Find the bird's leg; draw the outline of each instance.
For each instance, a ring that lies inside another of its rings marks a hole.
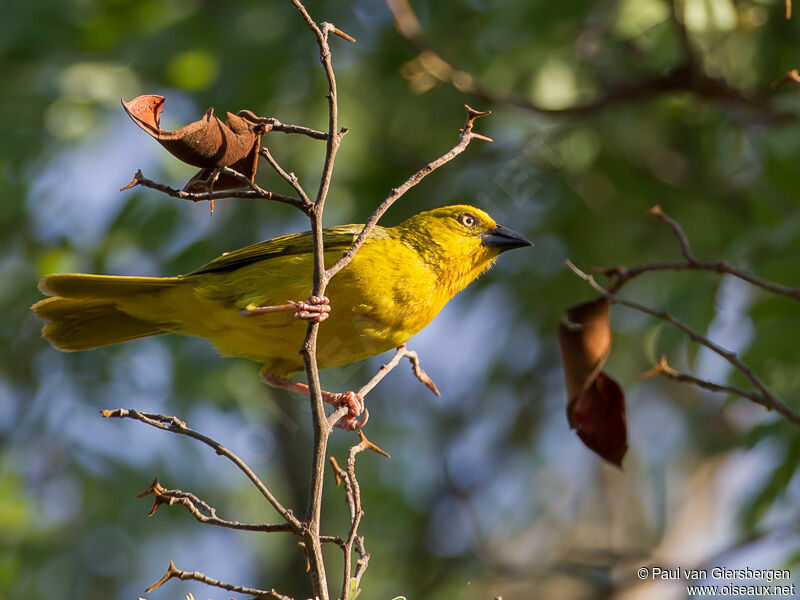
[[[287,304],[270,306],[265,306],[248,309],[243,309],[238,312],[245,316],[252,316],[274,312],[291,311],[295,311],[295,318],[319,323],[327,319],[331,310],[328,297],[323,296],[311,296],[308,300],[299,302],[288,300]]]
[[[337,422],[337,426],[352,431],[362,428],[368,421],[369,413],[364,404],[364,398],[352,390],[341,393],[331,392],[321,390],[322,400],[337,409],[344,406],[348,407],[348,414]],[[308,396],[310,391],[306,384],[276,376],[263,367],[259,373],[263,381],[270,386],[295,392]],[[363,414],[363,419],[358,418]]]

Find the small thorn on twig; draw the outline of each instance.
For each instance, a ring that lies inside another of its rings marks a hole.
[[[141,498],[154,493],[154,503],[151,509],[147,515],[148,517],[152,517],[161,506],[166,504],[171,505],[173,502],[173,498],[170,498],[164,495],[165,488],[160,484],[157,477],[156,477],[147,489],[137,495],[137,498]]]
[[[786,73],[783,77],[771,83],[770,87],[774,89],[783,85],[790,82],[793,82],[800,85],[800,74],[797,69],[792,69]]]
[[[364,449],[370,450],[374,452],[387,458],[391,458],[391,455],[367,439],[363,432],[360,428],[358,432],[361,439],[361,444]]]
[[[662,209],[660,205],[656,204],[645,212],[645,215],[652,216],[656,216],[658,217],[663,215],[664,214]]]
[[[471,138],[476,139],[490,143],[494,141],[491,137],[476,133],[471,133]]]
[[[337,28],[334,27],[331,31],[331,32],[340,37],[352,43],[356,43],[357,40],[353,37]]]
[[[140,184],[143,179],[145,179],[141,170],[139,169],[135,174],[132,180],[128,184],[121,188],[120,187],[120,192],[125,191],[134,187]]]
[[[142,492],[135,497],[141,498],[153,493],[161,492],[165,489],[161,485],[157,477],[155,477],[152,483]]]
[[[473,132],[472,129],[474,122],[477,118],[491,114],[491,111],[479,111],[465,104],[465,107],[468,113],[468,120],[461,132],[463,134],[469,134],[470,138],[489,142],[493,142],[493,139],[487,136]]]
[[[308,556],[308,553],[306,551],[306,572],[310,571],[311,564],[310,566],[310,560]],[[302,541],[298,541],[297,543],[299,547],[303,548],[304,552],[306,548],[306,543]]]
[[[171,579],[175,577],[179,576],[180,572],[175,566],[173,561],[170,559],[169,565],[164,575],[164,576],[145,590],[146,593],[149,593],[156,589]]]
[[[673,374],[676,372],[669,365],[665,356],[662,355],[658,363],[648,370],[637,376],[637,380],[644,380],[666,374]]]
[[[465,103],[465,107],[468,113],[469,119],[473,120],[483,116],[487,116],[491,114],[491,110],[483,111],[477,110],[473,108],[466,104]]]
[[[336,459],[332,454],[329,458],[330,465],[331,464],[335,479],[336,486],[338,487],[341,485],[342,481],[340,474],[343,471]]]

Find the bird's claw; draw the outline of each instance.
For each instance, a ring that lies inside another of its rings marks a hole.
[[[298,309],[294,316],[295,318],[319,323],[327,319],[331,310],[329,299],[325,296],[310,296],[307,301],[289,301],[293,306]]]
[[[364,399],[362,396],[353,391],[333,394],[329,402],[336,408],[347,407],[348,413],[337,422],[337,426],[346,430],[355,431],[362,428],[367,422],[369,418],[369,413],[365,406]],[[358,418],[363,415],[363,418]]]

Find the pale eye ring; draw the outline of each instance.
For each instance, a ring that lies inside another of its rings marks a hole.
[[[462,214],[459,218],[459,222],[466,227],[474,227],[476,224],[476,220],[474,216],[470,214]]]

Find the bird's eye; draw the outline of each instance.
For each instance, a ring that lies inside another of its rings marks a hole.
[[[459,217],[459,221],[463,226],[467,227],[471,227],[475,226],[476,222],[475,217],[469,214],[464,214]]]

